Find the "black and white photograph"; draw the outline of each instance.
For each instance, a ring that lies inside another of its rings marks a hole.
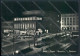
[[[2,0],[1,3],[1,56],[57,56],[61,55],[62,56],[78,56],[75,54],[78,54],[79,46],[79,38],[80,40],[79,35],[79,13],[78,15],[79,9],[78,0],[74,1],[66,1],[68,0],[60,1],[55,1],[51,0],[43,1],[38,1],[30,0],[32,1],[22,0],[24,1],[18,0],[10,1],[6,0]]]

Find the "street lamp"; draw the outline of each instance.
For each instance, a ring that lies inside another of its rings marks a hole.
[[[18,49],[17,51],[16,49],[15,53],[19,53]]]

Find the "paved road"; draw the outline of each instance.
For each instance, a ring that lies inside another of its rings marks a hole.
[[[15,48],[15,50],[21,50],[26,48],[29,47],[29,43],[28,45],[27,41],[18,41],[20,42],[15,42],[15,46],[14,44]],[[12,44],[6,45],[1,48],[6,52],[9,53],[9,54],[13,52],[13,42]],[[44,38],[47,38],[55,36],[56,34],[51,34],[47,35],[43,37],[38,38],[39,42],[40,41]],[[35,45],[31,44],[32,48],[34,48],[34,51],[38,48],[35,49],[33,46]],[[61,33],[57,33],[57,36],[58,35],[62,34]],[[49,47],[47,46],[42,47],[45,49],[45,47]],[[41,47],[39,50],[40,52]],[[51,45],[52,45],[52,44],[51,43]],[[35,52],[33,52],[33,53],[34,53]]]

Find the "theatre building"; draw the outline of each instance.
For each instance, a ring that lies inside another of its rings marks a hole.
[[[64,31],[78,31],[79,29],[79,19],[77,14],[61,14],[61,30]]]
[[[20,17],[14,18],[14,34],[25,35],[32,35],[36,34],[36,26],[37,22],[35,21],[42,20],[42,17],[32,16],[28,16],[30,17]]]

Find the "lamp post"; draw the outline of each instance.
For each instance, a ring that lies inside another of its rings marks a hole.
[[[14,20],[13,22],[13,56],[15,52],[14,49]]]

